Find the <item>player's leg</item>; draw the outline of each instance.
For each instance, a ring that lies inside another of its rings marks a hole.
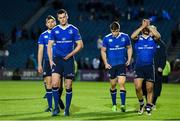
[[[136,94],[139,101],[139,106],[140,104],[138,114],[143,114],[144,102],[142,88],[142,83],[144,79],[142,78],[135,78],[134,82],[135,86]]]
[[[110,91],[112,102],[112,111],[115,112],[117,111],[117,106],[116,99],[117,89],[116,88],[117,78],[112,78],[114,79],[110,79],[110,82],[111,86]]]
[[[44,82],[44,87],[46,91],[47,89],[46,82],[45,78],[43,84]],[[46,98],[46,94],[45,94],[43,98]]]
[[[45,60],[43,66],[43,76],[46,86],[46,96],[48,104],[48,108],[44,111],[47,112],[51,112],[52,110],[52,85],[51,74],[51,70],[50,66],[49,61]]]
[[[116,87],[117,79],[115,73],[115,69],[113,66],[112,68],[108,70],[110,80],[110,84],[111,86],[110,91],[112,102],[112,111],[115,112],[117,111],[117,107],[116,104],[117,106],[116,101],[116,97],[117,91]]]
[[[144,110],[144,102],[142,89],[142,85],[144,78],[144,73],[143,68],[145,67],[136,67],[135,70],[135,77],[134,81],[136,93],[137,97],[139,101],[139,106],[140,104],[138,114],[143,114]]]
[[[120,91],[121,105],[121,111],[124,112],[125,112],[125,108],[126,94],[125,84],[126,80],[126,69],[125,65],[119,65],[117,66],[116,67],[116,74],[118,79],[118,83],[120,87]]]
[[[74,60],[75,59],[71,58],[65,61],[64,62],[63,67],[64,65],[64,74],[65,80],[66,94],[66,105],[64,114],[65,116],[69,116],[69,111],[71,103],[72,97],[72,81],[74,78]]]
[[[54,107],[55,105],[54,110],[54,112],[53,110],[52,116],[54,116],[58,115],[60,111],[58,106],[59,102],[59,88],[60,74],[56,73],[52,73],[52,89],[54,101]]]
[[[61,58],[54,58],[54,61],[55,65],[53,65],[52,70],[52,89],[54,101],[54,105],[55,107],[53,113],[52,111],[52,116],[57,116],[60,112],[60,110],[58,106],[59,106],[59,86],[61,82],[60,83],[60,78],[62,74],[63,71],[62,62]]]
[[[46,80],[46,85],[47,89],[46,90],[46,95],[48,104],[48,108],[44,111],[47,112],[52,112],[52,87],[51,76],[47,76],[43,79]]]
[[[120,86],[120,91],[121,105],[121,111],[124,112],[125,112],[125,107],[126,95],[126,91],[125,86],[126,76],[118,76],[118,82]]]
[[[61,83],[59,85],[59,105],[61,109],[64,109],[65,107],[63,102],[61,98],[63,90],[63,86],[64,78],[62,75],[60,81]]]
[[[153,104],[152,106],[153,94],[153,84],[154,86],[153,82],[148,80],[149,81],[146,81],[147,97],[147,101],[146,108],[147,114],[151,115],[151,111]]]
[[[145,72],[146,77],[145,78],[147,79],[146,84],[147,94],[147,98],[146,111],[148,115],[151,115],[151,111],[153,104],[152,106],[153,94],[153,89],[154,85],[155,75],[154,67],[151,65],[147,67],[146,70],[146,74]]]
[[[143,96],[145,96],[146,102],[147,100],[147,93],[146,84],[146,80],[143,80],[142,86]]]

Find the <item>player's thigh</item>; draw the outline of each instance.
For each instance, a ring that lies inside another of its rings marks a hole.
[[[46,76],[44,79],[46,82],[47,89],[51,89],[52,87],[52,80],[51,76]]]
[[[115,88],[117,82],[117,78],[113,78],[115,79],[110,79],[110,83],[112,88]]]
[[[142,78],[135,78],[134,81],[135,88],[138,90],[142,89],[142,84],[144,79]]]
[[[52,87],[59,87],[60,78],[60,74],[58,73],[52,73]]]
[[[118,76],[117,78],[118,80],[118,84],[121,86],[119,87],[123,86],[124,87],[126,80],[126,76]]]
[[[153,92],[153,88],[154,84],[152,81],[146,81],[146,86],[147,92]]]

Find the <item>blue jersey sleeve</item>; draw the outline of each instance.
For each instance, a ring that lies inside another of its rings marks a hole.
[[[130,46],[131,45],[131,41],[129,36],[127,34],[126,39],[126,46]]]
[[[42,34],[39,36],[38,43],[39,44],[43,44],[44,46],[44,42]]]
[[[105,36],[103,39],[103,42],[102,46],[106,48],[108,47],[107,38]]]
[[[49,40],[51,40],[55,41],[55,30],[53,28],[51,32],[49,35]]]
[[[82,40],[81,36],[78,29],[74,29],[74,39],[75,41]]]

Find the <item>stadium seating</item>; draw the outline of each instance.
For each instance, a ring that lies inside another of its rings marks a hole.
[[[87,12],[81,11],[78,10],[78,3],[86,1],[78,0],[74,1],[70,0],[62,0],[64,7],[68,10],[69,16],[69,22],[78,27],[83,39],[85,45],[83,50],[77,56],[77,58],[83,57],[84,58],[88,56],[91,60],[95,57],[99,56],[100,53],[97,47],[96,41],[99,35],[104,36],[109,33],[109,25],[113,20],[91,20],[87,19],[89,15]],[[19,0],[15,2],[14,1],[6,0],[0,6],[1,11],[0,12],[1,17],[0,24],[4,28],[4,31],[9,31],[12,27],[20,22],[24,21],[37,9],[38,3],[37,1],[31,2],[24,0]],[[168,43],[170,39],[171,30],[172,30],[179,16],[180,9],[178,6],[180,3],[180,1],[176,0],[172,0],[168,1],[160,0],[156,1],[152,0],[144,0],[144,6],[145,11],[156,10],[161,14],[161,12],[163,9],[169,12],[170,16],[171,16],[171,20],[163,20],[152,23],[156,25],[162,36],[162,40]],[[24,68],[28,56],[32,53],[37,53],[37,49],[35,43],[30,40],[26,41],[20,41],[14,44],[9,47],[10,56],[8,58],[7,65],[9,68],[13,68],[20,67]],[[121,28],[122,31],[130,35],[138,26],[140,24],[140,20],[129,20],[131,21],[124,20],[120,20]],[[50,14],[56,16],[56,12],[57,11],[50,7],[47,9],[30,29],[39,27],[45,30],[44,21],[45,17]],[[128,8],[127,5],[126,0],[113,0],[114,3],[121,11],[126,12]],[[79,14],[86,18],[81,21],[78,18]],[[13,4],[6,6],[3,5],[10,2],[14,2]],[[106,4],[109,1],[103,0],[99,0]],[[141,6],[135,6],[131,8],[137,8]],[[11,9],[14,5],[16,9]],[[6,20],[6,24],[2,23]]]
[[[1,31],[2,31],[7,34],[8,33],[11,31],[14,26],[19,25],[21,26],[25,21],[27,21],[30,16],[35,12],[39,5],[39,1],[34,0],[30,1],[32,0],[3,0],[2,2],[1,0],[0,9],[0,17],[1,15],[0,23],[1,29],[0,27]]]

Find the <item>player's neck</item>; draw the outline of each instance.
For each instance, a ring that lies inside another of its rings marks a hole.
[[[62,28],[66,28],[68,25],[68,23],[64,24],[65,25],[60,24],[60,25]]]
[[[142,37],[146,39],[150,36],[148,35],[142,34]]]

